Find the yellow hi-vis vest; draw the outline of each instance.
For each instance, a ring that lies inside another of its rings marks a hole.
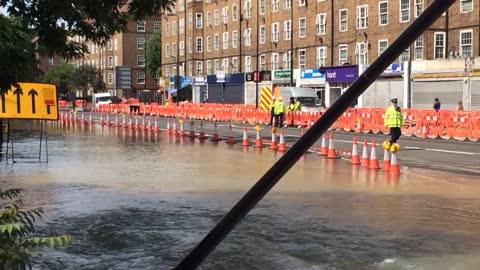
[[[296,101],[294,105],[294,110],[297,111],[301,111],[301,108],[302,104],[298,101]]]
[[[283,102],[277,101],[274,105],[274,114],[277,115],[282,114],[280,113],[285,113],[285,106]]]
[[[386,110],[384,118],[384,126],[391,128],[393,128],[402,127],[404,122],[403,116],[400,107],[391,106],[386,109]]]

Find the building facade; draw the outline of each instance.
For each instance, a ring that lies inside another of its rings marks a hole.
[[[137,97],[138,91],[148,90],[145,92],[156,91],[159,87],[160,73],[152,78],[148,73],[146,67],[146,42],[153,34],[161,32],[161,21],[160,16],[148,18],[143,21],[129,21],[125,31],[116,34],[112,36],[105,46],[100,46],[90,42],[85,43],[88,48],[90,53],[82,59],[75,60],[71,63],[78,65],[91,65],[100,69],[108,91],[114,95],[120,97]],[[116,67],[127,67],[131,69],[131,86],[123,88],[117,86]],[[81,37],[74,37],[75,42],[82,42]]]
[[[176,74],[176,57],[178,48],[180,71],[181,75],[193,76],[215,74],[217,70],[223,70],[227,73],[250,72],[257,70],[287,70],[291,68],[298,69],[312,68],[324,66],[340,66],[346,64],[363,65],[372,63],[395,39],[432,1],[428,0],[406,0],[382,1],[364,0],[346,1],[324,0],[208,0],[204,1],[178,0],[177,5],[172,13],[163,17],[163,31],[164,35],[162,47],[163,61],[163,74],[168,77]],[[453,57],[479,56],[479,11],[480,1],[468,0],[460,0],[411,46],[411,51],[406,51],[399,61],[427,59],[443,59]]]

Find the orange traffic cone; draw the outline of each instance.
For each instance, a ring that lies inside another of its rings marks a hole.
[[[213,141],[219,141],[221,140],[219,136],[217,127],[217,123],[215,121],[214,126],[214,131],[213,135],[211,139]]]
[[[355,137],[353,138],[352,155],[351,164],[355,165],[359,165],[361,164],[359,154],[358,155],[357,138]]]
[[[276,140],[276,128],[272,128],[272,132],[271,147],[269,147],[273,150],[276,150],[278,148]]]
[[[89,118],[89,123],[91,126],[94,122],[93,121],[92,114],[90,111]]]
[[[283,152],[285,152],[287,150],[286,147],[284,135],[284,130],[282,129],[284,128],[280,129],[280,137],[278,147],[278,151]]]
[[[424,125],[422,129],[421,138],[423,139],[427,139],[428,135],[428,129],[426,125]]]
[[[390,171],[389,169],[390,174],[396,175],[400,174],[400,168],[398,162],[397,157],[395,153],[393,153],[391,154],[391,158]]]
[[[372,169],[380,169],[380,168],[376,153],[376,145],[374,140],[372,141],[371,152],[371,156],[369,162],[369,168]]]
[[[184,124],[182,123],[184,123],[182,119],[178,122],[180,122],[180,131],[179,136],[184,137],[185,137],[186,133],[185,135]]]
[[[230,144],[234,144],[235,142],[233,135],[232,125],[230,123],[229,126],[229,135],[227,137],[227,142],[225,143]]]
[[[152,127],[151,123],[151,119],[149,116],[148,123],[146,129],[149,131],[151,131]]]
[[[172,135],[176,136],[177,135],[176,122],[177,121],[173,120],[173,127],[171,133]]]
[[[361,165],[363,167],[369,167],[369,163],[368,148],[368,144],[366,139],[365,138],[362,152],[362,156]]]
[[[248,146],[250,145],[247,132],[247,127],[245,126],[244,125],[243,132],[242,146]]]
[[[260,131],[258,128],[256,132],[255,146],[256,148],[260,148],[264,147],[262,145],[262,141],[260,133]]]
[[[107,112],[106,121],[106,125],[109,126],[111,125],[110,118],[109,119],[109,115]]]
[[[119,127],[119,123],[118,114],[115,114],[115,121],[114,125],[115,127]]]
[[[159,131],[158,122],[158,116],[156,116],[154,124],[154,131],[155,133],[159,133],[160,129]]]
[[[145,113],[142,117],[141,130],[146,130]]]
[[[389,171],[390,167],[390,151],[387,149],[385,149],[384,152],[383,167],[383,171]]]
[[[166,132],[168,135],[172,135],[171,134],[170,119],[167,119],[167,123]]]
[[[327,157],[329,159],[336,159],[340,157],[337,157],[336,152],[334,146],[333,135],[331,132],[329,140],[328,154]]]
[[[193,139],[196,137],[195,132],[194,125],[194,121],[192,121],[194,120],[190,121],[190,125],[191,127],[189,135],[190,138]]]
[[[122,124],[122,128],[126,128],[127,127],[126,120],[126,116],[124,115],[122,115],[123,119]]]
[[[322,139],[321,151],[320,155],[323,156],[327,156],[328,154],[328,147],[326,141],[326,134],[323,134]]]
[[[82,113],[81,120],[81,124],[85,124],[86,120],[85,119],[84,113]]]
[[[203,125],[203,121],[201,121],[200,124],[200,130],[199,137],[197,137],[201,140],[204,140],[208,138],[206,137]]]

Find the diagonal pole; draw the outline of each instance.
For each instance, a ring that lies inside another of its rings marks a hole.
[[[356,99],[371,85],[382,72],[392,63],[431,25],[456,1],[454,0],[436,0],[423,12],[421,16],[408,27],[384,53],[367,69],[314,125],[295,143],[289,151],[284,154],[240,200],[210,232],[174,269],[179,270],[187,270],[197,268],[203,261],[229,233],[256,205],[275,185],[304,154],[342,114],[350,105]]]

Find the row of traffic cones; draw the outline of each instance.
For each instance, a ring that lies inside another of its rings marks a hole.
[[[372,141],[371,146],[371,152],[369,156],[368,151],[368,143],[366,139],[364,140],[363,145],[362,155],[361,160],[358,153],[357,140],[355,136],[353,140],[352,154],[351,165],[359,165],[371,169],[381,169],[392,174],[399,174],[400,170],[398,160],[395,152],[389,153],[391,152],[387,149],[384,150],[384,156],[383,165],[381,168],[377,157],[376,144],[374,140]],[[391,158],[389,157],[391,153]]]

